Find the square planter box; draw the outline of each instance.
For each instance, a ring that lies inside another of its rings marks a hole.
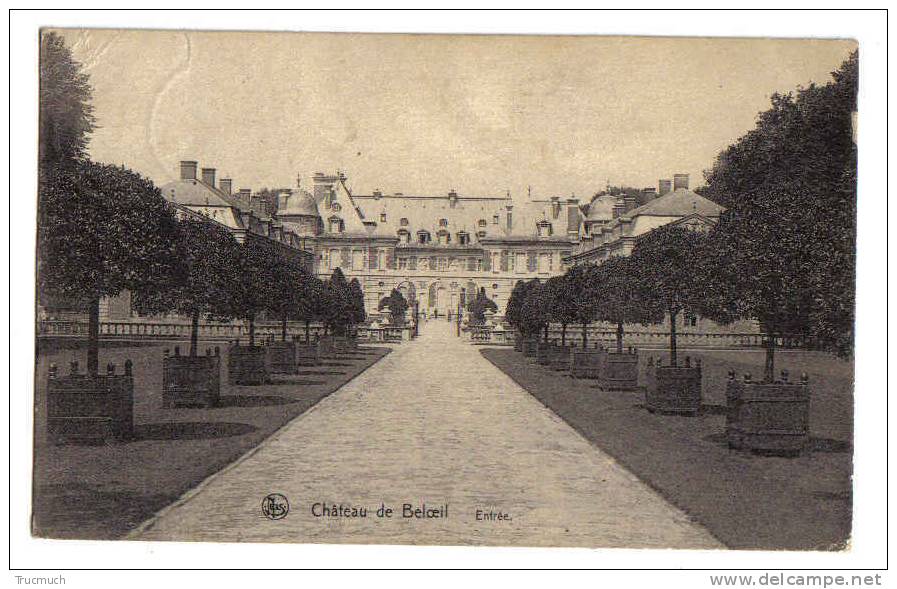
[[[322,355],[321,351],[321,347],[319,343],[309,343],[311,344],[295,343],[296,361],[297,366],[316,366],[320,364]]]
[[[598,378],[598,387],[604,390],[618,390],[625,391],[638,390],[638,354],[631,351],[627,353],[604,353]]]
[[[524,339],[522,347],[522,350],[525,357],[535,357],[537,352],[538,341],[533,339]]]
[[[101,443],[111,440],[127,440],[133,436],[133,382],[131,361],[127,359],[123,375],[116,375],[114,365],[107,365],[107,375],[92,376],[78,373],[78,363],[72,362],[70,376],[58,376],[56,366],[51,364],[47,386],[47,439],[52,444]]]
[[[768,383],[735,380],[734,373],[730,373],[730,379],[727,385],[727,411],[726,430],[728,443],[730,448],[772,453],[797,454],[804,448],[809,438],[809,407],[810,391],[806,380],[802,379],[801,383],[790,383],[783,381]]]
[[[220,350],[216,347],[214,356],[209,348],[205,356],[180,356],[178,347],[175,347],[173,356],[169,356],[166,348],[163,360],[163,407],[167,408],[181,406],[198,406],[213,407],[217,405],[220,395]]]
[[[234,344],[229,348],[228,367],[229,382],[234,384],[251,386],[267,384],[269,380],[269,369],[265,347]]]
[[[335,352],[334,337],[327,335],[329,336],[320,336],[317,342],[320,348],[320,353],[323,355],[327,355],[331,354]]]
[[[536,348],[536,360],[539,365],[548,366],[551,362],[553,350],[557,347],[550,343],[538,342]]]
[[[549,356],[549,366],[556,371],[567,371],[570,369],[572,360],[572,348],[558,346],[553,348]]]
[[[600,378],[603,361],[606,354],[605,350],[595,349],[591,350],[583,349],[575,349],[572,351],[571,372],[572,378],[583,379],[596,379]]]
[[[271,374],[294,374],[298,371],[298,367],[296,359],[296,343],[293,341],[276,341],[268,343],[265,347],[269,367]]]
[[[649,382],[645,392],[646,406],[649,412],[656,412],[668,414],[675,414],[696,415],[700,409],[702,397],[702,370],[700,364],[696,366],[690,366],[686,358],[686,366],[663,366],[658,363],[654,368],[653,379],[649,378]]]

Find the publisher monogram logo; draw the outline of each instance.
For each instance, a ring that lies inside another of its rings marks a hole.
[[[268,519],[275,520],[283,519],[289,513],[289,503],[286,497],[279,493],[271,493],[264,498],[262,502],[262,512]]]

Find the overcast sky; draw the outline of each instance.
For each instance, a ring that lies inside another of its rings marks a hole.
[[[588,37],[450,36],[162,32],[95,30],[63,33],[90,76],[99,127],[89,147],[94,160],[125,165],[162,184],[178,176],[178,160],[193,159],[234,179],[234,188],[293,187],[299,174],[305,187],[314,172],[344,170],[354,191],[442,194],[453,188],[465,195],[525,195],[529,185],[534,196],[590,196],[606,183],[656,187],[657,179],[680,172],[691,174],[692,187],[702,183],[702,171],[711,166],[717,153],[754,126],[757,113],[768,108],[770,94],[813,82],[824,83],[855,46],[850,42]]]

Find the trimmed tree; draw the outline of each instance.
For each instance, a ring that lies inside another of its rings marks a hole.
[[[311,275],[307,275],[306,280],[301,283],[301,294],[298,299],[296,309],[296,318],[304,323],[306,344],[310,343],[310,325],[312,321],[322,320],[325,314],[326,308],[325,285],[323,281],[316,277]]]
[[[393,325],[403,325],[405,318],[405,313],[410,305],[399,290],[393,289],[389,296],[382,298],[378,305],[378,310],[388,309]]]
[[[353,278],[348,285],[348,293],[350,313],[350,324],[354,331],[354,326],[365,322],[367,317],[365,307],[364,293],[357,278]]]
[[[270,309],[271,303],[277,295],[279,290],[278,281],[282,280],[278,274],[279,246],[267,238],[248,234],[241,248],[241,254],[238,259],[239,279],[235,285],[234,310],[235,317],[247,321],[249,329],[249,346],[255,346],[255,323],[260,314]]]
[[[157,293],[138,293],[134,299],[134,308],[145,315],[171,311],[191,319],[190,356],[197,356],[199,323],[201,317],[217,320],[226,320],[233,317],[233,289],[239,279],[235,263],[241,257],[240,245],[226,227],[212,221],[188,218],[181,221],[178,228],[185,271],[182,275],[175,277],[176,281]]]
[[[483,325],[485,322],[485,312],[490,309],[493,313],[497,312],[498,308],[495,302],[487,296],[484,289],[480,289],[476,294],[475,297],[471,297],[467,305],[467,309],[470,319],[471,325]]]
[[[734,257],[726,260],[739,287],[732,292],[742,312],[759,320],[767,338],[767,380],[773,375],[775,336],[786,333],[810,336],[819,347],[847,357],[853,353],[855,302],[856,181],[857,155],[853,134],[853,117],[857,110],[858,55],[855,51],[840,67],[829,84],[798,89],[795,94],[773,94],[771,108],[759,115],[756,127],[719,155],[714,168],[706,173],[708,196],[729,207],[720,220],[718,246]]]
[[[48,297],[80,302],[88,307],[88,342],[87,367],[90,374],[97,374],[99,362],[99,304],[101,298],[115,296],[126,290],[136,294],[151,296],[168,286],[179,282],[185,271],[177,220],[158,189],[148,180],[124,168],[82,161],[69,168],[59,168],[50,173],[41,187],[40,197],[41,207],[38,226],[38,274],[39,296],[43,301]]]
[[[544,341],[548,342],[548,335],[549,319],[548,312],[551,296],[544,284],[538,281],[538,279],[533,279],[531,286],[528,288],[521,312],[521,323],[522,327],[521,331],[528,336],[542,333]]]
[[[677,366],[677,318],[684,313],[707,314],[707,298],[713,296],[713,281],[703,272],[708,254],[706,235],[680,226],[668,225],[653,230],[639,238],[630,260],[634,276],[633,285],[637,298],[646,308],[646,320],[661,320],[664,312],[670,318],[670,364]]]
[[[272,271],[277,277],[270,285],[270,298],[266,306],[266,310],[271,316],[280,320],[281,324],[281,341],[287,341],[287,325],[289,320],[298,316],[302,299],[306,295],[304,286],[310,277],[297,255],[278,247],[272,262],[273,266]]]
[[[344,275],[340,268],[336,268],[325,286],[326,309],[324,317],[325,329],[335,335],[340,335],[344,334],[346,326],[351,320],[351,308],[347,283]]]
[[[638,275],[636,261],[631,258],[619,256],[610,258],[597,266],[593,276],[594,289],[596,304],[596,319],[616,325],[616,353],[623,353],[624,323],[657,323],[663,320],[664,309],[658,305],[642,299],[638,283]]]
[[[594,322],[597,316],[596,267],[590,264],[581,264],[570,268],[567,273],[565,296],[568,300],[564,303],[569,305],[572,312],[569,315],[572,323],[582,325],[582,345],[583,349],[587,348],[588,342],[587,330],[590,323]]]
[[[548,312],[550,321],[561,324],[561,345],[566,346],[566,333],[568,325],[576,321],[577,317],[576,312],[577,308],[568,293],[568,288],[570,281],[569,273],[560,276],[556,276],[549,279],[546,284],[551,302]]]
[[[506,321],[514,328],[520,330],[520,324],[522,308],[525,300],[526,292],[531,283],[519,279],[515,284],[506,305],[505,314]]]

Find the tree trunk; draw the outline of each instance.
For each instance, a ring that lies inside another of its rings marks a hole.
[[[619,321],[617,325],[616,338],[616,346],[618,355],[623,353],[623,336],[624,332],[623,327],[623,323]]]
[[[544,332],[543,339],[545,343],[548,343],[549,339],[549,325],[547,322],[544,326]]]
[[[310,344],[310,320],[306,320],[305,323],[305,336],[306,344]]]
[[[249,345],[250,347],[254,346],[255,342],[255,329],[254,316],[249,318]]]
[[[776,343],[775,336],[767,333],[765,344],[766,352],[765,357],[764,378],[764,382],[772,383],[775,379],[774,362],[774,358]]]
[[[88,330],[87,367],[88,374],[92,376],[97,376],[99,371],[99,308],[100,300],[97,295],[90,303],[89,311]]]
[[[561,342],[563,348],[566,344],[566,333],[567,325],[566,323],[562,323]]]
[[[194,357],[197,356],[198,350],[198,344],[199,322],[200,313],[197,309],[192,315],[191,320],[190,357]]]
[[[584,323],[582,329],[582,345],[584,351],[585,349],[586,351],[588,342],[587,331],[588,323]]]
[[[677,364],[677,344],[676,323],[676,319],[678,312],[670,310],[670,365],[675,367]]]
[[[281,331],[282,341],[286,342],[287,338],[287,319],[285,315],[283,318],[282,316]]]

